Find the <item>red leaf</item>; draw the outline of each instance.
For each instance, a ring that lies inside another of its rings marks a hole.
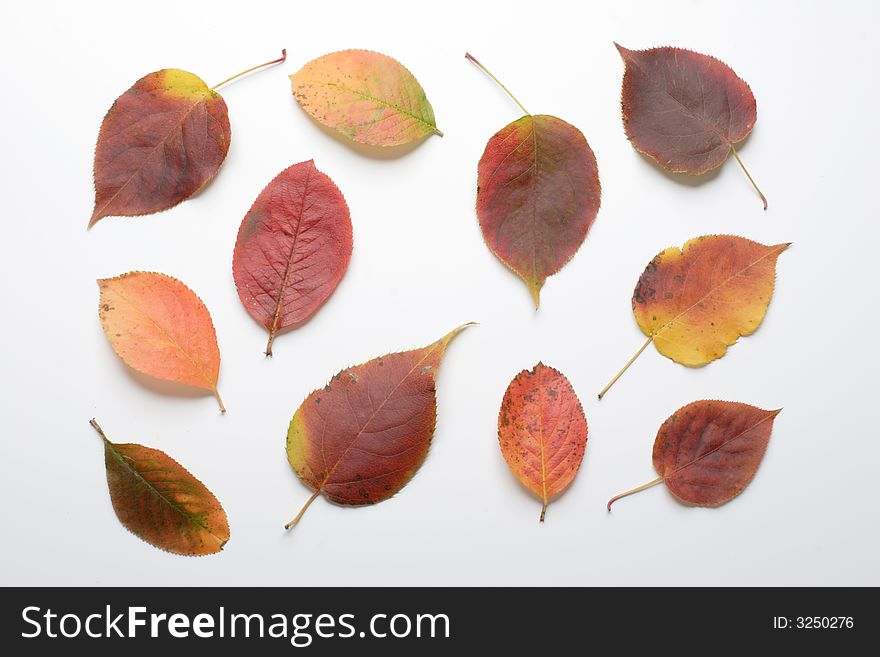
[[[288,461],[301,480],[314,492],[295,518],[284,527],[289,529],[297,523],[311,503],[321,494],[336,504],[357,506],[381,502],[396,494],[414,475],[426,457],[434,432],[436,416],[436,374],[449,342],[470,324],[464,324],[426,347],[382,356],[339,372],[323,388],[313,391],[298,408],[290,423],[287,438]]]
[[[215,175],[226,156],[231,138],[227,107],[223,98],[194,74],[177,69],[164,69],[145,76],[117,99],[103,120],[95,153],[94,172],[96,192],[94,210],[89,222],[89,227],[105,216],[133,216],[147,214],[170,208],[195,194]]]
[[[584,136],[577,128],[554,116],[529,114],[507,125],[489,140],[478,166],[477,213],[484,239],[494,254],[527,284],[537,308],[541,289],[547,278],[560,270],[580,248],[599,209],[601,189],[595,156]],[[481,64],[468,54],[467,57],[498,82]],[[525,111],[512,94],[511,98]]]
[[[651,482],[614,497],[608,503],[608,511],[615,500],[662,482],[675,497],[685,503],[700,506],[718,506],[737,496],[752,480],[763,458],[771,433],[773,422],[780,410],[765,410],[742,403],[713,400],[703,400],[686,405],[669,417],[659,429],[653,448],[653,463],[659,477]]]
[[[89,228],[105,216],[132,216],[148,214],[170,208],[198,192],[218,171],[226,156],[232,138],[225,100],[214,90],[254,70],[286,61],[286,49],[280,58],[254,66],[224,80],[210,89],[199,76],[179,69],[165,69],[146,75],[115,101],[102,122],[95,153],[94,172],[96,195]]]
[[[316,169],[313,160],[286,168],[264,188],[245,217],[240,227],[233,257],[233,274],[241,301],[251,316],[269,331],[269,341],[265,353],[270,356],[275,335],[280,330],[300,325],[309,319],[334,291],[348,266],[352,249],[352,228],[348,207],[340,191],[329,177]]]
[[[625,131],[636,149],[654,159],[665,169],[679,173],[700,174],[719,167],[732,152],[742,166],[734,146],[750,133],[756,121],[756,101],[747,83],[737,76],[731,68],[716,58],[678,48],[664,47],[633,51],[615,44],[625,63],[622,96],[622,108]],[[767,207],[766,200],[746,170],[747,175]]]

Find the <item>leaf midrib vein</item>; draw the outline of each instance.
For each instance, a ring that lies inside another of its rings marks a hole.
[[[274,337],[277,331],[277,327],[286,290],[289,285],[289,278],[294,255],[295,257],[297,243],[304,219],[306,198],[308,194],[308,187],[311,176],[311,172],[312,166],[307,168],[306,178],[303,187],[303,192],[300,206],[300,210],[291,248],[287,258],[284,275],[282,279],[272,323],[270,330],[270,337]]]
[[[708,291],[696,301],[687,308],[679,313],[650,335],[655,338],[683,316],[723,287],[742,274],[756,265],[769,256],[780,253],[782,249],[775,247],[754,261],[732,275]],[[689,265],[687,276],[692,269]]]
[[[344,459],[371,422],[378,414],[384,406],[393,396],[396,391],[423,362],[434,352],[437,347],[437,342],[428,349],[426,354],[407,372],[382,401],[379,405],[362,426],[332,467],[326,474],[317,489],[319,491],[324,490],[325,486],[335,470]],[[323,450],[323,440],[322,442],[322,452]],[[326,427],[326,419],[324,423]]]
[[[350,88],[342,84],[309,79],[303,81],[332,88],[337,88],[370,101],[391,109],[402,115],[406,116],[428,127],[433,131],[437,130],[436,125],[433,125],[424,119],[401,107],[394,104],[361,91]]]
[[[699,456],[698,456],[687,463],[675,469],[668,475],[663,475],[664,479],[671,477],[698,462],[715,453],[757,427],[764,422],[775,417],[775,413],[769,413],[762,418],[730,439],[723,442],[714,448]]]
[[[209,389],[213,390],[215,385],[205,374],[201,367],[191,355],[177,342],[175,338],[162,327],[152,316],[147,313],[140,307],[131,301],[117,289],[113,289],[115,294],[146,318],[167,338],[169,342],[181,352],[193,365],[196,371],[202,378],[205,383],[208,384]]]
[[[218,540],[221,544],[226,541],[212,532],[213,531],[196,516],[184,510],[181,506],[167,498],[162,492],[157,489],[136,470],[120,452],[116,449],[116,445],[105,439],[105,445],[109,446],[114,456],[132,475],[146,486],[150,492],[191,523],[202,529]]]
[[[119,195],[135,178],[144,167],[146,162],[157,152],[160,147],[164,147],[167,140],[176,130],[181,129],[184,122],[199,104],[205,101],[205,97],[201,97],[192,104],[181,117],[168,131],[162,138],[150,151],[148,155],[144,157],[140,165],[136,168],[125,182],[117,190],[110,199],[101,206],[100,212],[105,211],[108,207]],[[167,164],[163,162],[163,168]],[[96,208],[95,212],[99,211]]]

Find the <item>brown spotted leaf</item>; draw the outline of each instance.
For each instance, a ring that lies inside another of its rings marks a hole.
[[[522,370],[510,383],[503,398],[498,420],[498,435],[502,453],[512,472],[521,483],[543,502],[539,521],[544,522],[547,505],[571,484],[580,466],[586,446],[588,427],[580,402],[570,382],[562,373],[539,362],[531,371]]]
[[[110,441],[93,419],[90,424],[100,433],[104,443],[106,474],[112,505],[121,523],[133,533],[151,545],[174,553],[191,556],[212,554],[220,551],[229,540],[230,532],[226,514],[217,498],[196,478],[164,452],[137,444],[117,444]]]
[[[660,353],[678,363],[691,367],[700,367],[722,357],[739,338],[753,334],[762,322],[773,294],[778,257],[790,244],[765,245],[742,237],[729,235],[707,235],[691,239],[681,247],[668,247],[650,261],[638,281],[632,299],[632,309],[637,322],[647,339],[637,353],[599,394],[599,399],[651,342]]]

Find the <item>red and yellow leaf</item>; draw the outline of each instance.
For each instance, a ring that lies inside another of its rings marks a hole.
[[[573,256],[583,243],[599,209],[601,192],[596,159],[583,134],[575,127],[556,117],[548,115],[532,115],[527,112],[525,116],[505,126],[490,139],[479,162],[476,210],[484,239],[492,252],[526,283],[537,307],[540,301],[540,291],[548,277],[558,272]],[[469,53],[467,58],[480,67],[509,94],[506,88]],[[512,99],[525,111],[521,104],[510,94]]]
[[[143,77],[115,101],[102,122],[95,153],[94,174],[96,192],[94,210],[89,222],[90,227],[105,216],[132,216],[148,214],[171,208],[196,193],[216,174],[225,158],[230,144],[231,132],[225,100],[196,75],[179,69],[163,69]]]
[[[655,440],[653,450],[653,466],[660,476],[655,480],[612,498],[608,503],[608,511],[616,500],[662,482],[676,499],[684,503],[699,506],[719,506],[740,494],[752,480],[763,458],[769,441],[774,420],[781,410],[765,410],[742,403],[713,400],[704,400],[691,403],[678,410],[661,425]]]
[[[443,135],[437,128],[433,110],[423,89],[411,72],[396,60],[385,55],[365,50],[346,50],[332,53],[308,62],[301,70],[290,76],[293,95],[304,111],[320,123],[336,130],[354,141],[372,146],[393,146],[405,144],[432,134]]]
[[[729,346],[735,343],[739,337],[751,335],[762,322],[773,293],[777,258],[790,244],[767,246],[738,236],[710,235],[689,240],[681,249],[672,246],[658,254],[645,269],[636,286],[632,301],[633,312],[640,328],[652,341],[660,353],[679,363],[690,366],[701,366],[723,356]]]
[[[233,257],[233,274],[241,301],[248,313],[270,333],[265,354],[271,355],[274,338],[278,331],[300,325],[309,319],[335,290],[348,265],[352,250],[352,228],[348,207],[342,194],[330,178],[316,168],[313,160],[290,166],[273,179],[259,195],[240,226]]]
[[[99,315],[105,333],[117,355],[130,367],[153,377],[210,390],[216,397],[222,411],[226,412],[217,390],[220,360],[215,330],[209,312],[199,297],[179,280],[163,274],[143,272],[132,272],[113,278],[99,280],[100,296]]]
[[[297,475],[314,493],[297,516],[286,528],[295,525],[313,500],[321,494],[335,504],[358,506],[380,502],[394,495],[411,479],[425,458],[434,432],[436,415],[435,375],[449,343],[467,324],[454,330],[439,340],[423,348],[386,355],[338,372],[326,386],[311,393],[296,411],[290,423],[287,436],[287,459]]]
[[[107,482],[114,511],[122,524],[133,533],[151,545],[173,553],[192,556],[218,553],[231,537],[226,514],[220,503],[207,487],[177,462],[162,451],[136,444],[118,444],[110,442],[93,419],[91,423],[104,441]]]
[[[632,307],[637,323],[648,339],[637,353],[599,395],[600,398],[651,341],[660,353],[683,365],[699,367],[723,356],[729,347],[741,337],[752,334],[762,322],[773,293],[777,258],[788,247],[789,243],[767,246],[738,236],[722,235],[708,235],[689,240],[682,248],[670,247],[658,254],[648,265],[639,279],[632,300]]]
[[[504,395],[498,421],[498,434],[502,453],[511,470],[519,481],[542,501],[540,521],[544,521],[547,505],[567,488],[573,480],[582,462],[588,435],[588,427],[579,399],[567,378],[560,372],[539,362],[531,371],[522,370],[511,382]]]
[[[653,159],[666,170],[679,173],[700,174],[718,168],[732,152],[742,166],[734,145],[747,137],[756,122],[756,101],[747,83],[737,76],[731,68],[718,59],[681,48],[665,47],[634,51],[615,44],[625,64],[622,94],[622,108],[625,131],[635,148]],[[767,208],[767,201],[746,171],[747,175]]]

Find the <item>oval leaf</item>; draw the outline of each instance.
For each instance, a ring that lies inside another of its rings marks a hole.
[[[100,290],[99,315],[106,335],[117,355],[130,367],[153,377],[206,389],[214,393],[221,410],[226,412],[217,390],[220,360],[215,330],[208,310],[196,294],[180,281],[164,274],[143,272],[131,272],[114,278],[97,280]]]
[[[217,498],[196,478],[177,462],[162,451],[136,444],[114,444],[108,440],[96,422],[92,420],[92,424],[104,439],[105,461],[108,486],[114,511],[122,524],[133,533],[151,545],[174,553],[191,556],[212,554],[220,551],[230,538],[230,531],[226,514]]]
[[[756,100],[747,83],[737,76],[731,68],[716,58],[679,48],[665,47],[634,51],[615,44],[625,64],[622,92],[622,113],[626,134],[636,149],[655,160],[664,169],[678,173],[701,174],[721,166],[731,152],[739,160],[734,145],[747,137],[756,122]],[[755,185],[766,209],[766,200]]]
[[[555,117],[546,115],[527,115],[509,124],[490,139],[478,165],[477,212],[484,239],[494,254],[527,284],[537,308],[541,289],[547,277],[559,271],[579,249],[599,209],[601,189],[595,156],[583,135],[577,128]]]
[[[691,403],[678,410],[661,425],[653,446],[653,464],[660,478],[613,498],[608,503],[609,512],[613,501],[661,482],[665,483],[669,491],[681,502],[699,506],[718,506],[730,500],[743,491],[753,478],[763,458],[771,433],[773,422],[781,410],[765,410],[742,403],[713,400],[704,400]]]
[[[348,207],[340,191],[329,177],[316,169],[312,160],[288,167],[274,178],[259,195],[240,226],[233,257],[233,274],[240,299],[251,316],[268,330],[270,338],[265,353],[272,356],[272,346],[276,333],[283,329],[300,325],[310,318],[334,291],[348,266],[352,249],[352,228]]]
[[[196,193],[215,175],[225,158],[230,144],[231,134],[226,102],[196,75],[179,69],[164,69],[145,76],[116,100],[102,122],[95,153],[94,174],[96,193],[94,210],[89,222],[90,227],[105,216],[132,216],[148,214],[171,208]]]
[[[582,462],[588,435],[588,427],[579,399],[567,378],[560,372],[539,362],[531,371],[522,370],[511,382],[504,395],[498,421],[498,434],[502,453],[510,469],[520,482],[543,501],[540,522],[544,521],[547,505],[570,485]]]
[[[297,516],[286,528],[293,527],[319,493],[335,504],[358,506],[380,502],[393,496],[411,479],[425,458],[434,432],[436,415],[435,376],[447,345],[467,324],[454,330],[436,342],[423,348],[386,355],[339,372],[324,388],[312,392],[300,406],[291,420],[287,436],[288,461],[298,476],[314,493]]]
[[[340,132],[354,141],[372,146],[395,146],[415,141],[433,133],[442,136],[437,128],[433,110],[423,89],[416,79],[402,64],[388,56],[365,50],[346,50],[329,54],[309,62],[298,72],[290,76],[293,95],[302,108],[318,122]]]
[[[730,345],[755,331],[762,321],[773,293],[777,258],[790,244],[767,246],[738,236],[712,235],[689,240],[682,249],[671,247],[658,254],[649,264],[640,278],[634,292],[632,306],[638,326],[653,342],[660,353],[679,363],[690,366],[701,366],[723,356]]]

